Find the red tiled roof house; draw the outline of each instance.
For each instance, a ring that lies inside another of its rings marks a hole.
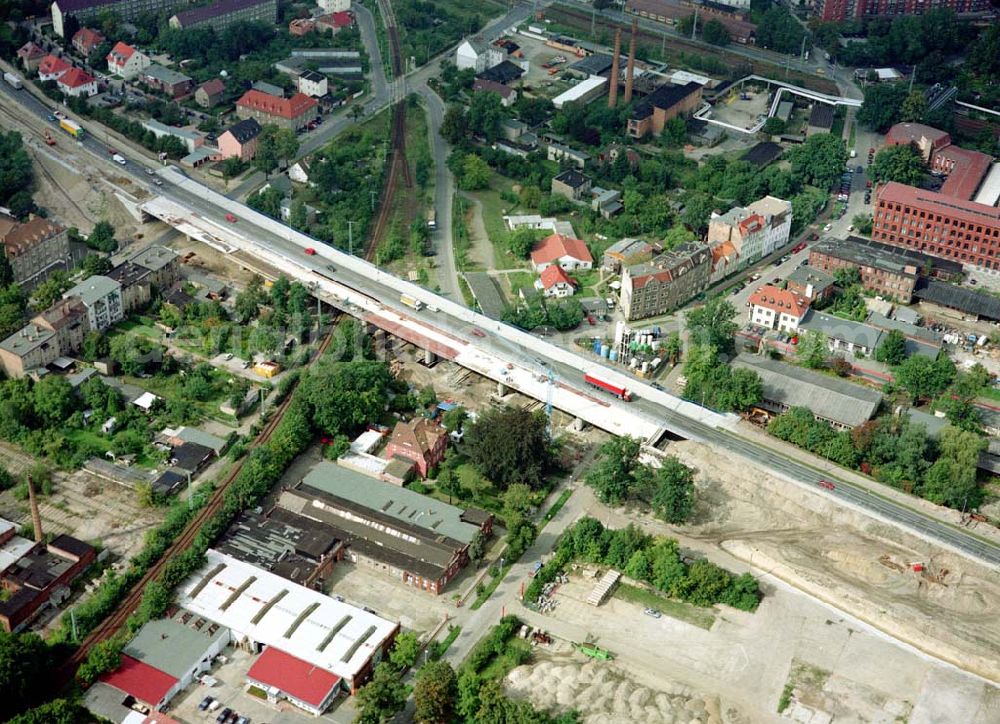
[[[535,283],[535,288],[542,290],[545,297],[563,298],[572,296],[575,290],[573,281],[561,267],[554,263],[543,270],[539,278]]]
[[[71,42],[74,48],[85,58],[105,41],[105,37],[99,32],[90,28],[82,28],[74,34]]]
[[[290,98],[280,98],[251,88],[237,102],[237,116],[242,119],[252,118],[262,125],[273,124],[283,128],[297,130],[303,128],[315,114],[315,109],[318,105],[318,101],[298,92]]]
[[[96,79],[92,76],[80,68],[74,67],[69,70],[60,77],[56,82],[59,88],[65,95],[73,97],[89,97],[97,94],[98,90]]]
[[[531,252],[531,260],[535,271],[540,273],[552,264],[556,264],[565,270],[590,269],[593,265],[593,259],[586,245],[582,240],[559,234],[552,234],[539,242]]]
[[[106,57],[109,73],[128,79],[133,78],[152,64],[147,56],[126,43],[118,41]]]
[[[795,332],[809,308],[811,300],[794,292],[769,285],[765,285],[754,292],[748,299],[749,313],[749,321],[754,324],[783,332]]]
[[[444,428],[421,417],[408,422],[400,422],[395,426],[386,449],[386,458],[398,456],[413,461],[421,477],[427,477],[428,470],[438,465],[443,459],[447,448],[448,440],[447,432]]]
[[[41,82],[57,80],[72,67],[69,63],[61,58],[51,55],[46,55],[40,62],[38,66],[38,76]]]

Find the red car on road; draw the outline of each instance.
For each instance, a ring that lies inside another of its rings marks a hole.
[[[315,248],[309,247],[304,250],[306,254],[311,256],[316,254]]]
[[[474,336],[481,337],[481,338],[486,336],[484,332],[481,330],[477,328],[473,327],[472,329],[471,327],[471,332]]]
[[[230,213],[225,214],[225,218],[228,222],[232,223],[236,223],[237,221],[237,217]]]
[[[806,248],[806,244],[805,242],[801,242],[793,248],[792,251],[793,254],[801,251]]]
[[[835,485],[828,481],[824,480],[820,480],[818,483],[819,486],[829,490],[835,490]]]

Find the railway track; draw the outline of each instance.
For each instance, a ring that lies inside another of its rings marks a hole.
[[[139,607],[146,587],[158,578],[169,561],[190,548],[203,525],[213,517],[223,505],[226,491],[239,474],[247,458],[245,455],[233,468],[213,493],[209,501],[190,522],[159,559],[132,588],[126,597],[109,617],[88,634],[79,647],[63,664],[56,674],[58,688],[62,689],[72,681],[78,669],[87,659],[92,650],[99,644],[112,638],[124,628],[129,618]],[[251,450],[268,442],[282,419],[292,400],[294,393],[290,392],[276,410],[272,417],[251,445]],[[314,355],[312,363],[321,358],[328,348],[333,338],[333,328]]]
[[[380,208],[364,256],[365,260],[372,262],[379,242],[384,238],[392,211],[392,204],[401,176],[407,188],[411,188],[413,183],[405,152],[406,118],[406,103],[404,95],[396,98],[393,105],[391,125],[391,154],[390,167],[380,197]],[[379,0],[379,5],[386,27],[390,56],[390,63],[395,84],[402,83],[404,74],[398,28],[390,0]]]

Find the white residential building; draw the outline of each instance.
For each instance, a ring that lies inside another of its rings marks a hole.
[[[767,196],[745,207],[734,207],[724,214],[713,214],[709,224],[707,241],[712,246],[730,242],[738,253],[741,265],[746,266],[771,253],[788,242],[790,234],[792,216],[791,203],[771,196]]]
[[[751,294],[748,300],[749,314],[749,320],[752,324],[770,329],[775,329],[781,332],[794,332],[798,330],[799,325],[809,309],[811,300],[792,291],[769,285],[765,285]]]
[[[350,10],[351,0],[317,0],[317,4],[324,14],[328,14],[338,12],[345,12]]]
[[[119,41],[112,49],[106,58],[109,73],[128,79],[133,78],[152,64],[149,57],[126,43]]]
[[[477,36],[464,40],[456,50],[456,67],[460,70],[471,68],[477,73],[481,73],[503,61],[504,55],[502,51],[488,43],[484,38]]]
[[[318,98],[324,96],[328,93],[328,80],[326,76],[315,71],[307,70],[302,73],[298,79],[298,90],[305,95]]]
[[[107,329],[124,318],[124,311],[120,283],[106,276],[94,275],[86,279],[64,293],[63,299],[78,298],[87,309],[89,325],[92,330],[102,331]]]

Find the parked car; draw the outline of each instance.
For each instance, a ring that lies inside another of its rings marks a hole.
[[[809,235],[809,240],[814,241],[819,239],[819,235],[818,234],[814,232]]]
[[[647,608],[644,610],[644,614],[657,619],[661,618],[661,614],[658,610],[651,608]]]
[[[230,714],[233,714],[232,709],[227,707],[223,709],[221,713],[217,716],[216,720],[217,724],[225,724],[229,718]]]
[[[856,170],[856,173],[860,174],[864,172],[863,166],[859,165],[858,165],[855,170]]]
[[[198,708],[201,711],[206,711],[210,705],[214,700],[214,698],[210,696],[207,696],[199,703]]]

